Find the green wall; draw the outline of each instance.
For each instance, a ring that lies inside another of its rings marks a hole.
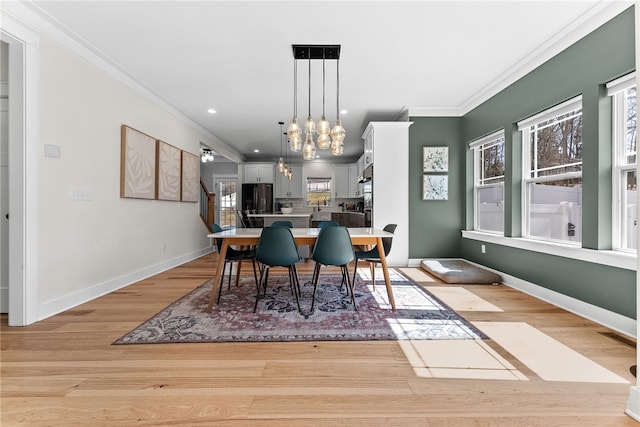
[[[459,229],[473,230],[473,174],[472,153],[467,147],[468,142],[499,129],[505,128],[505,237],[521,236],[521,159],[520,136],[515,124],[525,118],[579,94],[583,95],[583,248],[596,249],[611,249],[612,198],[611,189],[611,106],[604,84],[635,69],[634,10],[630,8],[460,118],[410,118],[414,122],[410,135],[410,176],[421,176],[421,145],[449,145],[451,154],[449,200],[443,203],[422,201],[419,197],[410,197],[410,258],[458,256],[620,314],[635,318],[635,271],[622,269],[486,243],[487,253],[482,255],[478,247],[482,242],[461,238]],[[409,183],[411,194],[420,194],[417,181]]]
[[[460,231],[463,227],[463,207],[465,179],[464,170],[465,147],[460,143],[462,118],[410,118],[414,123],[409,129],[409,179],[409,230],[411,230],[409,241],[409,258],[444,257],[460,257]],[[449,146],[448,200],[422,201],[422,149],[426,146]]]

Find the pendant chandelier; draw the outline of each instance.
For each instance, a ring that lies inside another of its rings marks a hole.
[[[280,156],[277,165],[278,169],[278,173],[279,172],[284,174],[285,170],[285,165],[283,157],[283,129],[284,121],[283,123],[282,121],[277,123],[280,125]]]
[[[294,107],[293,118],[287,129],[288,140],[290,150],[295,152],[302,151],[304,160],[313,160],[316,156],[316,147],[321,150],[331,149],[332,155],[342,155],[344,150],[344,141],[346,132],[340,120],[339,99],[339,67],[340,45],[292,45],[294,60]],[[308,63],[308,115],[304,127],[305,133],[304,144],[302,138],[302,131],[297,119],[297,61],[305,59]],[[322,117],[316,126],[311,114],[311,60],[322,60]],[[325,64],[326,60],[336,60],[336,122],[333,130],[325,115],[326,80],[326,69]],[[317,133],[317,141],[313,140]]]

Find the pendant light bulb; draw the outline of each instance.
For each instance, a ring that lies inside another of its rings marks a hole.
[[[315,144],[312,138],[311,134],[308,133],[304,144],[302,149],[303,159],[306,160],[313,160],[315,157],[316,149]]]

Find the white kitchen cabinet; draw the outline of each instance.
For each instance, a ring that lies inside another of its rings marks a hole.
[[[277,172],[276,177],[276,182],[275,197],[282,199],[288,198],[295,199],[299,199],[303,198],[303,187],[302,166],[290,166],[293,175],[291,181],[281,173]]]
[[[372,126],[367,127],[363,136],[364,142],[363,165],[362,171],[368,167],[368,166],[373,165],[374,161],[374,135],[375,131]]]
[[[359,176],[358,171],[358,167],[357,163],[349,164],[349,197],[352,198],[362,197],[361,188],[362,186],[357,182]]]
[[[274,163],[244,163],[244,183],[274,183]]]
[[[334,175],[335,179],[334,186],[334,198],[349,198],[349,165],[345,164],[335,164],[334,167]]]

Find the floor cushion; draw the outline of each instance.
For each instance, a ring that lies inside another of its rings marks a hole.
[[[490,271],[471,264],[461,259],[426,259],[421,262],[421,268],[445,282],[451,284],[474,284],[501,283],[502,279],[500,275]]]

